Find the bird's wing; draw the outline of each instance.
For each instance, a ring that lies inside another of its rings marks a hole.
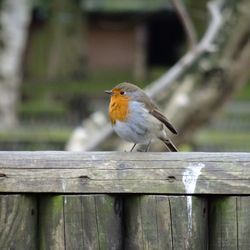
[[[157,109],[153,109],[150,111],[150,115],[151,114],[165,125],[172,133],[177,134],[177,132],[175,128],[173,126],[163,114]]]
[[[177,132],[175,128],[173,126],[168,120],[159,110],[156,104],[152,102],[150,98],[144,93],[140,93],[142,94],[139,96],[137,96],[137,101],[138,101],[144,104],[149,111],[149,113],[155,117],[157,119],[163,123],[172,133],[177,134]]]

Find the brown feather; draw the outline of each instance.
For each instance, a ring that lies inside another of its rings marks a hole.
[[[178,152],[178,151],[176,147],[172,142],[170,139],[161,139],[169,150],[169,151],[174,152]]]
[[[177,132],[175,128],[173,126],[168,120],[159,110],[155,109],[154,109],[150,111],[151,114],[165,125],[172,133],[177,134]]]

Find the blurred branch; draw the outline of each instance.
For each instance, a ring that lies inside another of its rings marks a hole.
[[[204,54],[214,52],[215,50],[214,42],[222,26],[221,8],[223,1],[219,0],[208,2],[208,9],[211,16],[211,20],[209,24],[208,28],[201,41],[198,45],[188,52],[168,71],[164,74],[157,80],[150,84],[146,91],[150,97],[155,98],[161,93],[163,93],[171,87],[195,62],[201,58]],[[71,137],[70,142],[66,147],[67,150],[82,151],[88,151],[96,149],[100,144],[104,142],[109,138],[112,133],[112,129],[107,119],[101,123],[102,125],[95,126],[95,122],[91,118],[86,123],[92,123],[91,130],[89,131],[83,126],[76,129],[73,133]],[[87,134],[81,142],[81,144],[74,142],[73,138],[77,138],[76,132],[82,129],[82,134]],[[73,146],[77,144],[77,148]]]
[[[195,28],[187,10],[185,6],[182,1],[183,0],[171,0],[173,5],[174,5],[176,12],[183,26],[184,30],[185,31],[189,46],[190,49],[194,48],[197,44],[197,34]]]
[[[245,84],[249,78],[250,52],[250,38],[246,45],[239,51],[239,55],[233,60],[228,68],[220,69],[211,69],[211,75],[207,78],[203,76],[203,78],[199,80],[192,78],[188,79],[185,85],[191,84],[192,86],[186,91],[179,88],[175,97],[170,101],[166,107],[165,111],[167,114],[171,114],[172,120],[174,117],[175,124],[179,129],[180,137],[176,137],[175,143],[177,144],[190,141],[194,134],[196,129],[207,123],[223,106],[230,98],[236,92]],[[197,88],[197,84],[200,80],[203,84]],[[183,98],[186,101],[184,106],[182,102]],[[221,62],[217,62],[219,66]]]
[[[220,38],[220,48],[219,53],[215,53],[209,57],[204,58],[200,63],[198,68],[191,73],[186,75],[178,87],[173,96],[166,106],[165,111],[169,116],[169,120],[174,119],[175,124],[179,129],[180,136],[175,139],[176,144],[190,141],[196,130],[198,128],[207,123],[223,106],[230,98],[234,94],[246,83],[250,75],[249,69],[250,61],[250,38],[249,27],[250,17],[248,13],[242,11],[237,13],[233,18],[233,13],[226,15],[224,22],[229,24],[230,29],[224,29]],[[242,4],[246,9],[250,9],[250,2],[247,0],[239,2],[238,8]],[[236,30],[237,33],[231,32]],[[229,50],[230,47],[233,51]]]
[[[214,42],[222,26],[222,22],[221,9],[223,1],[220,0],[216,1],[208,2],[208,8],[211,16],[211,20],[209,24],[208,28],[201,41],[196,47],[186,53],[179,61],[157,80],[150,84],[147,88],[147,92],[150,97],[154,98],[161,93],[167,90],[174,84],[176,80],[182,76],[184,72],[190,68],[194,63],[206,53],[210,53],[215,51],[215,47]]]
[[[95,148],[101,142],[105,141],[112,133],[112,129],[106,116],[101,112],[94,112],[88,119],[84,120],[82,126],[77,127],[73,132],[66,146],[66,150],[73,151],[88,151]]]

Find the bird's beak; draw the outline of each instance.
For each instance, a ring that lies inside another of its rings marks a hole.
[[[112,95],[112,91],[110,90],[105,90],[104,92],[107,94]]]

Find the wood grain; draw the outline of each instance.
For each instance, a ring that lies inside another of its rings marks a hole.
[[[249,225],[250,219],[250,196],[234,197],[226,197],[221,196],[209,199],[209,216],[210,220],[209,227],[209,249],[214,250],[220,250],[237,249],[246,250],[250,249],[250,229]]]
[[[44,196],[40,198],[39,203],[39,250],[64,250],[65,248],[64,220],[63,207],[64,200],[63,196],[59,195],[49,196]]]
[[[0,249],[11,249],[20,250],[25,249],[30,250],[37,249],[37,242],[36,238],[37,230],[37,208],[36,199],[30,195],[29,197],[22,195],[0,195]]]
[[[250,194],[250,153],[135,153],[113,152],[91,152],[81,153],[59,152],[0,152],[0,192],[12,192],[19,193],[26,192],[47,193],[51,192],[56,193],[134,193],[159,194]],[[184,185],[183,178],[187,178],[193,182],[194,188],[191,189]],[[195,173],[198,168],[201,168],[200,173],[196,180]]]
[[[126,198],[124,204],[125,222],[125,249],[132,250],[136,250],[143,249],[147,250],[170,249],[207,249],[207,237],[206,224],[207,226],[206,200],[202,198],[190,197],[192,204],[191,213],[189,214],[189,208],[187,208],[187,197],[181,196],[145,195],[139,196],[130,196]]]
[[[91,250],[94,249],[122,249],[122,211],[122,204],[120,199],[113,196],[103,195],[59,195],[55,196],[47,196],[40,199],[40,248],[45,250],[50,249],[66,250],[81,249]]]

